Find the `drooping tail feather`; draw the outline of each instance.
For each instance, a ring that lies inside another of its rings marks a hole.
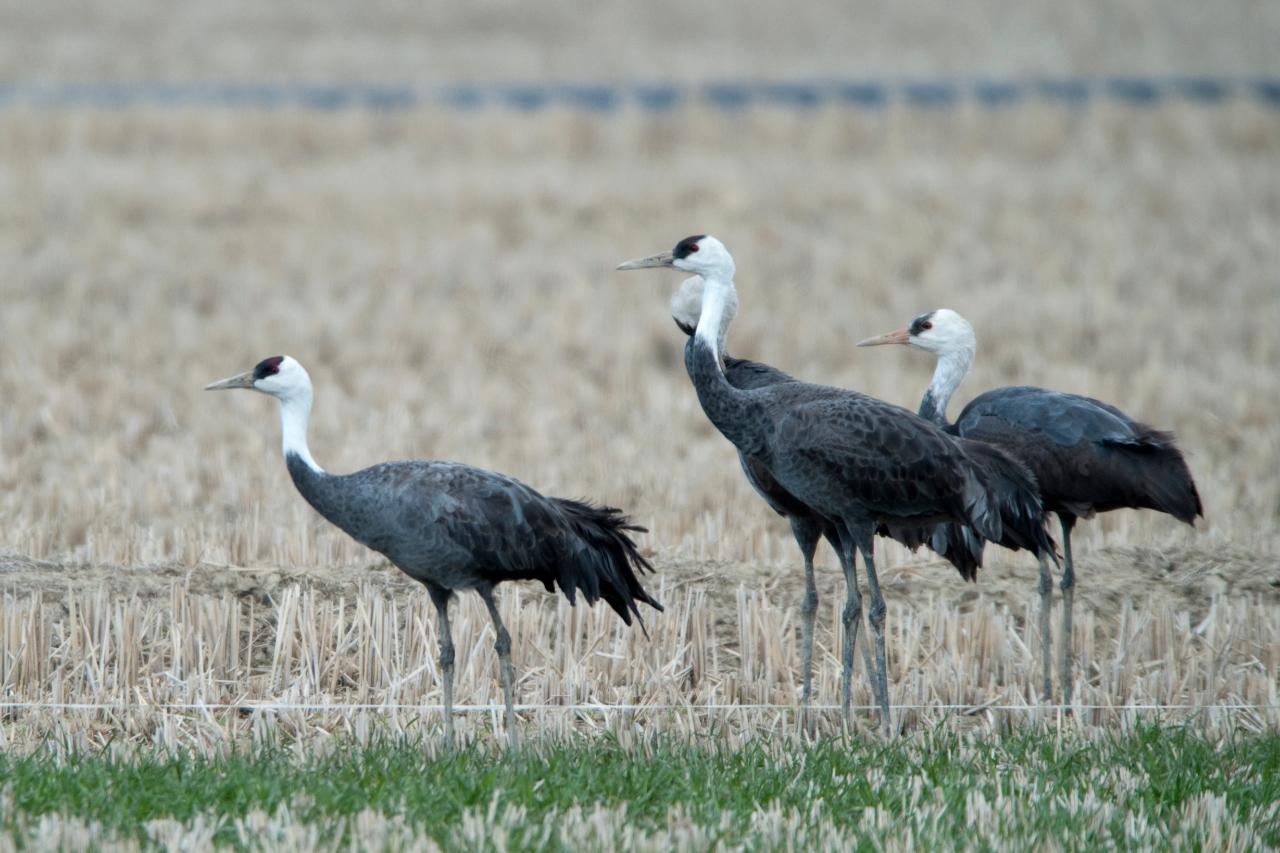
[[[1173,434],[1155,429],[1137,422],[1134,426],[1137,436],[1132,442],[1108,441],[1103,444],[1110,451],[1108,461],[1114,481],[1111,487],[1116,496],[1115,507],[1125,506],[1147,508],[1167,513],[1188,524],[1193,524],[1195,519],[1203,516],[1203,506],[1194,481],[1181,451],[1177,448]],[[1098,510],[1113,508],[1109,503],[1100,503]]]
[[[876,531],[878,535],[889,537],[913,550],[925,545],[952,564],[965,581],[976,581],[977,573],[982,564],[984,540],[975,534],[970,527],[956,523],[940,524],[922,527],[883,523]]]
[[[1029,469],[1009,453],[992,444],[975,440],[959,439],[959,443],[972,462],[984,495],[983,499],[974,502],[976,512],[985,514],[972,519],[977,532],[989,540],[1012,550],[1026,549],[1037,555],[1046,554],[1057,560],[1055,547],[1045,528],[1045,514],[1037,482]],[[959,535],[958,530],[945,534],[951,542]]]
[[[581,590],[589,604],[602,597],[629,626],[634,615],[644,631],[644,623],[637,606],[642,601],[660,612],[665,608],[641,586],[636,573],[653,572],[652,566],[639,552],[628,532],[647,532],[646,528],[633,524],[618,508],[597,506],[581,501],[558,498],[552,498],[571,524],[581,543],[577,551],[561,562],[557,582],[572,605],[575,590]]]
[[[950,562],[965,580],[974,581],[981,566],[985,542],[991,541],[1014,550],[1025,549],[1057,559],[1055,547],[1045,528],[1045,514],[1034,475],[1017,459],[994,445],[972,440],[957,439],[971,464],[966,474],[967,481],[963,496],[965,517],[968,523],[950,522],[924,527],[906,527],[884,524],[876,531],[914,549],[924,544]]]

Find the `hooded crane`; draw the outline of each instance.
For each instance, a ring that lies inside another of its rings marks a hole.
[[[859,342],[858,347],[891,344],[910,345],[932,352],[937,358],[935,372],[921,402],[918,414],[950,433],[1001,447],[1021,459],[1036,476],[1046,512],[1057,512],[1062,530],[1063,564],[1062,576],[1063,612],[1060,676],[1065,704],[1071,703],[1072,679],[1070,660],[1074,582],[1071,535],[1076,519],[1119,508],[1147,508],[1167,513],[1188,524],[1204,514],[1196,486],[1172,434],[1135,421],[1114,407],[1091,398],[1028,386],[1010,386],[986,392],[971,400],[953,424],[945,419],[948,402],[971,368],[977,342],[971,325],[954,310],[939,309],[916,317],[909,327]],[[1053,586],[1047,563],[1040,559],[1041,639],[1044,656],[1044,697],[1051,696],[1049,610]]]
[[[653,571],[627,533],[644,532],[617,509],[546,496],[503,474],[452,462],[412,460],[382,463],[344,476],[328,473],[313,460],[305,438],[313,397],[311,380],[301,364],[287,355],[264,359],[252,370],[206,386],[206,390],[245,388],[264,393],[279,399],[286,468],[299,492],[318,513],[357,541],[384,556],[427,589],[440,619],[439,645],[446,737],[453,740],[452,687],[455,655],[448,618],[448,602],[455,592],[475,589],[484,602],[494,626],[509,736],[515,739],[509,633],[502,622],[492,593],[498,583],[511,580],[539,580],[551,592],[557,585],[572,605],[580,592],[590,605],[602,597],[627,624],[640,619],[637,601],[661,611],[663,607],[642,588],[636,572]]]
[[[747,456],[739,451],[740,464],[749,483],[777,514],[787,518],[804,562],[805,592],[801,611],[802,705],[807,707],[811,699],[812,644],[818,599],[814,573],[813,560],[820,536],[828,540],[840,560],[845,557],[835,527],[819,514],[782,488],[759,459]],[[982,561],[983,542],[968,526],[951,523],[946,525],[920,528],[879,527],[876,534],[888,536],[915,550],[923,543],[947,558],[965,580],[974,581]],[[789,374],[769,365],[723,354],[724,375],[731,386],[746,390],[782,383],[798,382]],[[693,337],[701,311],[705,283],[699,275],[684,280],[670,300],[673,322],[688,336]],[[1034,486],[1022,465],[999,451],[986,453],[995,471],[1004,472],[1014,480],[1013,488]],[[1004,540],[1010,547],[1051,548],[1048,538],[1041,533],[1035,543],[1026,543],[1019,538],[1019,532],[1026,527],[1015,520],[1003,525]],[[808,384],[808,391],[816,397],[844,393],[836,389]],[[861,646],[867,673],[873,672],[867,644]],[[991,446],[977,447],[979,455]]]
[[[758,460],[780,487],[832,526],[838,536],[847,589],[842,650],[842,702],[845,718],[849,719],[853,646],[861,613],[861,594],[857,585],[855,553],[863,553],[871,599],[869,621],[876,647],[875,672],[870,674],[879,707],[882,729],[890,729],[884,638],[885,606],[874,567],[873,538],[878,526],[921,527],[955,521],[973,527],[979,536],[999,540],[1004,517],[1024,520],[1030,540],[1043,514],[1031,479],[1025,476],[1022,488],[1008,489],[1009,482],[970,457],[956,440],[906,410],[855,392],[788,381],[755,388],[736,388],[727,380],[722,356],[726,334],[737,308],[734,261],[722,243],[713,237],[700,235],[681,240],[672,251],[622,263],[620,270],[672,267],[701,276],[705,282],[697,326],[685,349],[686,367],[706,416],[745,458]]]

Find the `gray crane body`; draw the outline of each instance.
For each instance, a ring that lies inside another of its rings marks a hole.
[[[969,402],[953,425],[945,420],[945,407],[938,407],[927,391],[920,412],[954,434],[995,446],[1015,455],[1036,475],[1045,509],[1059,516],[1064,557],[1062,571],[1063,614],[1059,677],[1064,705],[1072,702],[1073,687],[1071,652],[1075,577],[1071,538],[1077,519],[1120,508],[1147,508],[1167,513],[1190,525],[1203,513],[1201,501],[1188,467],[1171,434],[1133,420],[1118,409],[1091,398],[1029,386],[1012,386],[988,391]],[[1040,589],[1042,601],[1043,697],[1051,697],[1049,611],[1053,586],[1047,563],[1042,559]]]
[[[835,529],[840,541],[847,593],[844,621],[842,705],[848,719],[853,647],[862,612],[853,554],[863,553],[871,596],[869,620],[876,647],[876,672],[871,674],[884,730],[890,729],[883,628],[885,608],[873,562],[874,531],[883,523],[916,527],[950,521],[970,526],[983,538],[999,539],[1005,518],[1042,520],[1043,511],[1029,475],[1011,494],[999,491],[1015,478],[991,479],[951,436],[906,410],[854,392],[797,382],[781,382],[749,389],[735,388],[726,377],[721,359],[726,332],[738,308],[733,259],[720,241],[703,234],[681,240],[672,251],[623,263],[618,269],[672,267],[700,275],[705,283],[696,328],[685,349],[685,365],[706,416],[747,460],[758,460],[783,489]],[[1003,512],[1000,505],[1007,500],[1025,505],[1015,512]]]
[[[707,417],[745,456],[758,459],[784,489],[837,528],[886,524],[922,526],[957,520],[971,525],[985,538],[998,538],[1003,520],[969,461],[948,436],[905,409],[851,391],[799,382],[783,383],[747,390],[732,388],[724,375],[712,347],[695,335],[686,345],[686,367]]]
[[[910,345],[933,353],[937,359],[934,374],[921,400],[918,415],[963,440],[996,448],[1018,458],[1035,476],[1045,511],[1057,513],[1061,524],[1063,556],[1061,587],[1064,599],[1060,674],[1065,704],[1071,703],[1072,681],[1070,658],[1074,580],[1071,534],[1077,519],[1120,508],[1145,508],[1167,513],[1190,525],[1204,510],[1192,476],[1172,434],[1138,422],[1117,408],[1093,398],[1030,386],[1010,386],[987,391],[971,400],[953,424],[945,417],[949,401],[972,367],[977,341],[969,322],[953,310],[943,308],[917,316],[909,327],[862,341],[859,346],[890,344]],[[1047,699],[1052,691],[1049,658],[1052,581],[1046,557],[1040,552],[1041,635],[1043,652],[1043,694]]]
[[[539,580],[549,592],[558,587],[572,604],[580,591],[590,603],[604,596],[628,625],[638,615],[637,600],[662,609],[640,586],[630,564],[649,568],[620,530],[637,528],[610,526],[584,505],[544,496],[513,477],[459,463],[417,460],[382,463],[344,476],[314,470],[295,453],[286,457],[287,468],[299,492],[318,513],[370,549],[380,553],[411,577],[424,584],[451,591],[472,590],[510,580]],[[594,523],[594,537],[613,546],[614,553],[600,555],[585,528]]]
[[[750,485],[776,513],[788,519],[802,553],[811,555],[820,537],[827,538],[837,555],[843,555],[835,525],[784,489],[763,461],[738,450],[740,465]],[[877,528],[877,535],[886,536],[913,550],[924,544],[949,561],[964,580],[975,581],[982,562],[984,540],[968,526],[954,523],[915,525],[885,518]],[[834,387],[803,383],[784,371],[766,364],[723,354],[721,359],[725,378],[734,388],[747,391],[783,383],[802,384],[809,400],[835,398],[850,392]],[[673,317],[678,328],[692,339],[701,307],[702,279],[695,277],[686,280],[672,300]],[[1002,471],[1010,481],[1006,487],[1012,491],[1032,485],[1029,473],[1013,458],[990,460],[993,477]],[[1028,526],[1016,522],[1004,525],[1005,536],[1011,536]],[[1001,507],[1019,509],[1024,505],[1005,501]]]
[[[1013,453],[1036,473],[1047,511],[1087,518],[1095,514],[1121,508],[1145,508],[1167,513],[1188,524],[1204,513],[1200,498],[1173,435],[1138,422],[1112,406],[1092,398],[1030,386],[1010,386],[983,393],[967,404],[953,425],[926,397],[920,412],[956,435],[993,444]]]
[[[628,534],[645,530],[633,524],[617,509],[543,495],[512,477],[458,463],[418,460],[381,463],[350,474],[336,475],[326,472],[312,459],[305,436],[313,398],[310,378],[299,363],[286,355],[262,360],[255,369],[205,387],[209,390],[247,388],[274,396],[280,401],[282,444],[287,468],[299,493],[323,517],[362,544],[379,553],[427,588],[438,615],[446,737],[453,739],[452,688],[455,655],[447,605],[456,591],[474,590],[482,597],[494,626],[509,736],[516,741],[512,694],[514,678],[510,657],[510,639],[492,594],[497,583],[514,580],[539,580],[550,593],[558,587],[572,605],[580,592],[589,604],[603,598],[628,626],[639,617],[638,601],[661,611],[663,607],[643,589],[636,574],[652,570]]]
[[[715,344],[701,325],[685,347],[686,368],[708,419],[749,459],[758,459],[784,490],[833,527],[840,539],[848,593],[844,615],[842,707],[848,717],[853,650],[863,607],[853,557],[858,550],[863,554],[871,597],[869,621],[876,648],[875,670],[871,675],[884,731],[891,729],[883,627],[886,609],[873,563],[874,531],[885,523],[916,527],[950,521],[971,526],[984,538],[1000,538],[1002,516],[996,500],[984,488],[977,471],[950,436],[906,410],[857,393],[797,382],[776,384],[748,390],[734,388],[726,379]],[[1043,515],[1033,490],[1023,490],[1016,498],[1028,502],[1028,515]]]

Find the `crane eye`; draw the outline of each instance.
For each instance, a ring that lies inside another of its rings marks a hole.
[[[278,374],[280,365],[283,361],[283,356],[275,356],[262,361],[255,367],[254,376],[255,381],[263,379],[271,375]]]
[[[699,243],[706,235],[694,235],[685,238],[675,245],[672,254],[673,259],[678,260],[683,259],[694,253],[698,252],[700,248]]]

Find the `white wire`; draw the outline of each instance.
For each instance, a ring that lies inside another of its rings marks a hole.
[[[196,711],[231,710],[243,713],[263,711],[355,712],[359,711],[386,712],[402,710],[443,712],[441,704],[367,703],[262,703],[248,702],[194,703],[106,703],[0,702],[0,710],[129,711]],[[900,704],[892,706],[892,710],[920,710],[953,711],[971,714],[987,711],[1056,712],[1095,710],[1124,711],[1280,711],[1280,704],[1223,703],[1206,705],[1194,704],[1070,704]],[[595,713],[661,711],[740,711],[753,710],[800,711],[799,705],[774,703],[738,704],[629,704],[613,705],[596,703],[572,705],[548,704],[514,704],[515,711],[552,710]],[[503,704],[460,704],[452,706],[455,713],[498,712],[506,710]],[[835,704],[811,704],[811,710],[840,710],[842,706]],[[851,710],[868,711],[878,710],[878,705],[851,705]]]

